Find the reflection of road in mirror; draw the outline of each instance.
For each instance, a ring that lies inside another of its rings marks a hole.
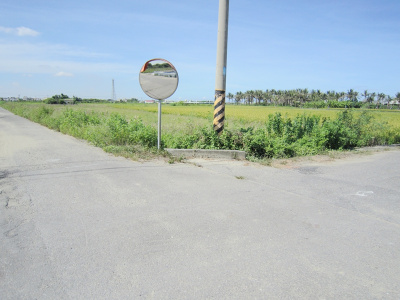
[[[171,63],[163,59],[153,59],[146,62],[143,66],[140,72],[139,79],[141,87],[145,94],[154,99],[161,100],[167,99],[169,97],[176,91],[178,84],[179,79],[178,74],[176,70]]]
[[[171,72],[160,72],[159,74],[155,73],[140,73],[139,79],[141,86],[143,90],[148,96],[158,100],[163,100],[171,96],[175,91],[177,87],[178,83],[178,79],[176,71]]]

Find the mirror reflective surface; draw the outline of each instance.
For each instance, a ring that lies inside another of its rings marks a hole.
[[[166,99],[172,95],[176,91],[178,84],[179,79],[178,74],[174,66],[169,62],[163,59],[153,59],[146,62],[143,66],[141,70],[139,75],[139,79],[141,87],[145,94],[154,99],[158,100],[162,100]]]

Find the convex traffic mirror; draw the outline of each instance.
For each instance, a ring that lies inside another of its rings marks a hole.
[[[177,88],[179,79],[177,71],[173,65],[166,60],[162,59],[153,59],[146,62],[143,66],[141,70],[139,75],[139,79],[141,87],[145,94],[154,99],[159,100],[164,100],[168,98],[173,95]]]
[[[173,65],[168,61],[164,59],[157,58],[147,61],[140,70],[139,79],[140,84],[143,91],[146,95],[154,99],[158,100],[158,149],[162,148],[161,147],[161,101],[166,99],[172,95],[173,95],[177,88],[179,79],[177,71]]]

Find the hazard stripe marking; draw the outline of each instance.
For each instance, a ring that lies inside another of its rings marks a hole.
[[[222,132],[224,128],[225,112],[225,91],[221,91],[217,90],[216,92],[215,90],[214,112],[214,119],[213,121],[214,129],[219,136]]]

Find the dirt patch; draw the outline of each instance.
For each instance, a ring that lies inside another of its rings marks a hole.
[[[371,155],[373,155],[388,151],[400,151],[400,145],[396,145],[392,146],[383,146],[360,148],[349,151],[330,151],[325,154],[310,156],[299,157],[280,159],[275,159],[255,161],[249,161],[227,160],[221,159],[199,158],[183,159],[178,161],[170,162],[171,163],[188,163],[200,167],[209,164],[228,163],[231,165],[238,165],[258,167],[262,167],[266,166],[281,169],[296,169],[301,168],[301,172],[309,174],[316,172],[314,167],[317,166],[343,163],[347,163],[351,161],[356,161],[360,162],[364,160],[367,161]]]

